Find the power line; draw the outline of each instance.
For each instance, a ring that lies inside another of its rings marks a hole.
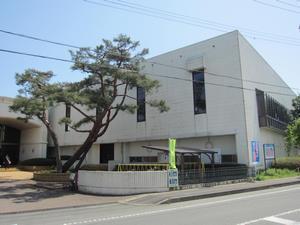
[[[254,36],[249,36],[253,34],[263,36],[258,39],[269,41],[276,42],[276,40],[270,40],[267,38],[277,38],[277,42],[280,41],[291,41],[297,43],[295,44],[300,44],[300,39],[286,36],[282,35],[263,32],[247,28],[234,26],[207,20],[202,19],[168,11],[155,8],[146,6],[140,4],[128,2],[123,0],[117,0],[122,3],[122,7],[123,6],[129,7],[141,10],[146,10],[151,13],[159,12],[165,15],[170,16],[176,17],[180,19],[187,19],[202,23],[203,24],[220,28],[221,29],[214,29],[217,31],[227,32],[229,28],[230,29],[237,29],[242,30],[250,35],[246,35],[252,39],[256,39],[258,38]],[[37,37],[31,35],[18,33],[2,29],[0,29],[0,32],[11,35],[17,36],[34,40],[53,44],[68,47],[75,48],[79,49],[80,47],[72,44],[64,43],[59,42]],[[88,3],[96,4],[111,7],[107,5],[97,2],[89,0],[82,0]],[[113,4],[121,4],[121,3],[117,3],[110,0],[101,0]],[[208,27],[207,27],[202,28],[213,29]],[[125,9],[118,8],[117,9],[123,10]],[[133,12],[137,13],[136,11]],[[117,7],[112,7],[115,8]],[[193,24],[188,24],[191,25]]]
[[[24,38],[28,38],[37,41],[46,42],[52,44],[58,45],[66,47],[70,47],[78,49],[80,49],[81,48],[75,45],[72,45],[59,42],[55,42],[50,40],[43,39],[36,37],[23,34],[22,34],[0,29],[0,33],[1,32],[22,37]],[[225,75],[221,75],[206,71],[206,73],[207,73],[213,76],[223,77],[227,77],[227,78],[249,82],[271,86],[283,88],[289,88],[289,87],[278,85],[254,81],[242,79],[235,76]],[[41,58],[49,58],[53,59],[56,57],[51,57],[38,55],[27,53],[18,52],[10,50],[6,50],[2,49],[3,53],[5,51],[9,53],[14,53],[31,56],[37,56]],[[185,68],[183,67],[176,66],[160,63],[149,61],[148,62],[150,63],[164,66],[174,68],[175,68],[190,72]],[[65,61],[65,59],[59,59],[57,58],[54,60]],[[296,88],[290,87],[292,89],[296,90],[300,90],[300,88]],[[69,61],[72,62],[74,61]]]
[[[213,30],[220,32],[227,32],[231,29],[236,29],[237,27],[232,26],[209,21],[201,22],[199,18],[191,17],[180,14],[174,13],[168,11],[156,9],[158,11],[154,11],[155,8],[147,7],[139,4],[129,3],[123,0],[123,1],[116,2],[111,0],[103,0],[106,4],[91,0],[82,0],[85,2],[91,4],[103,6],[112,8],[133,13],[139,14],[161,19],[169,21],[181,23],[189,25],[203,28]],[[260,34],[253,34],[254,31],[246,28],[242,28],[246,34],[243,35],[255,40],[260,40],[289,45],[296,46],[300,46],[300,39],[293,38],[281,35],[277,35],[275,39],[274,34],[264,32],[260,32]],[[193,20],[189,19],[186,18],[193,18]],[[130,4],[135,4],[131,6]]]
[[[255,91],[255,89],[247,88],[238,86],[230,85],[219,84],[211,82],[197,81],[196,81],[189,79],[184,78],[172,77],[167,75],[163,75],[150,73],[143,73],[146,75],[157,77],[184,81],[208,84],[209,85],[232,88],[243,90]],[[74,63],[74,61],[65,59],[47,56],[34,54],[16,51],[8,50],[4,49],[0,49],[1,52],[4,52],[14,54],[22,55],[26,56],[35,57],[46,59],[59,61],[71,63]],[[295,95],[288,94],[279,92],[269,91],[264,91],[267,93],[280,95],[287,96],[295,97]],[[111,67],[105,66],[102,67],[106,68],[110,68]],[[139,72],[137,71],[131,71],[134,72]]]
[[[215,28],[209,27],[202,25],[201,25],[194,23],[185,21],[178,19],[173,19],[161,16],[159,16],[151,14],[138,11],[130,9],[126,9],[121,7],[117,7],[112,5],[105,4],[98,2],[90,0],[83,0],[83,1],[88,3],[91,4],[103,6],[129,12],[137,13],[137,14],[149,16],[155,18],[159,18],[168,21],[177,22],[189,25],[196,26],[204,28],[221,32],[226,32],[228,31],[220,28]]]
[[[58,42],[53,41],[49,40],[36,37],[24,34],[17,33],[1,29],[0,28],[0,32],[3,33],[11,35],[18,36],[20,37],[34,40],[48,43],[62,46],[67,47],[75,48],[80,49],[80,47],[74,45]]]
[[[188,25],[199,26],[206,29],[212,29],[217,31],[228,32],[224,29],[238,29],[245,30],[246,36],[253,39],[257,39],[272,42],[291,45],[296,46],[300,46],[300,39],[290,37],[286,36],[269,33],[257,31],[246,28],[241,28],[233,26],[210,21],[206,20],[200,20],[199,18],[187,16],[181,14],[173,13],[169,11],[155,9],[164,12],[169,15],[173,15],[181,17],[187,17],[197,21],[204,21],[205,25],[213,26],[217,26],[220,28],[215,28],[204,26],[196,25],[198,24],[183,22],[185,21],[171,20],[174,22],[178,22],[188,24]],[[0,32],[12,35],[30,39],[43,42],[49,43],[66,47],[76,48],[79,49],[80,47],[75,45],[64,43],[49,40],[25,34],[18,33],[1,29]],[[85,2],[110,7],[122,10],[126,10],[123,8],[115,7],[88,0],[84,0]],[[151,9],[152,11],[156,8],[147,7],[140,4],[128,3],[129,4],[133,4],[142,7]],[[255,32],[262,37],[257,37],[250,34],[247,34],[251,32]],[[157,18],[165,19],[170,21],[169,19],[155,16]],[[134,11],[129,11],[141,14],[140,12]],[[143,14],[144,15],[153,16],[155,15]],[[127,1],[118,0],[122,2],[126,2]],[[278,39],[276,41],[274,37]],[[112,3],[112,1],[108,1]],[[109,0],[102,0],[107,1]]]
[[[147,75],[155,77],[167,78],[172,79],[185,81],[195,83],[204,83],[206,85],[211,85],[215,86],[224,87],[233,88],[243,90],[252,91],[256,92],[256,90],[254,89],[237,86],[232,85],[228,85],[220,84],[204,81],[195,81],[190,79],[174,77],[163,75],[153,74],[147,73]],[[285,93],[273,91],[263,91],[266,93],[279,95],[286,96],[294,97],[297,95],[293,95]],[[206,73],[205,71],[204,73]]]
[[[35,57],[46,59],[59,61],[71,63],[74,63],[74,61],[60,58],[48,56],[41,55],[29,53],[16,51],[4,49],[0,49],[1,52],[4,52],[14,54],[22,55],[26,56]]]
[[[277,0],[275,1],[282,3],[280,4],[284,4],[287,5],[291,7],[300,8],[300,6],[295,4],[290,3],[282,0]]]
[[[300,41],[300,39],[286,36],[282,35],[263,32],[247,28],[234,26],[233,25],[229,25],[213,21],[201,19],[197,17],[194,17],[177,13],[165,10],[163,10],[156,8],[150,7],[140,4],[130,2],[123,0],[116,0],[119,2],[126,3],[126,6],[130,5],[133,6],[137,6],[140,10],[141,8],[153,12],[160,12],[166,14],[164,15],[169,15],[191,20],[203,23],[210,25],[228,28],[231,29],[245,30],[246,32],[259,34],[264,35],[271,36],[279,38],[286,39],[293,41]],[[109,0],[101,0],[104,1],[108,1],[113,3],[113,1]]]
[[[266,6],[279,9],[293,13],[300,14],[300,11],[298,11],[282,7],[269,3],[258,0],[253,0],[253,1]]]
[[[215,73],[205,70],[205,73],[212,75],[212,76],[223,77],[235,80],[247,82],[264,85],[269,86],[277,87],[282,88],[298,90],[299,92],[300,88],[294,88],[280,85],[272,84],[264,82],[260,82],[246,79],[239,78],[236,76],[221,74],[223,75]],[[162,63],[155,62],[153,61],[149,61],[147,60],[148,63],[159,65],[167,67],[179,69],[187,72],[191,72],[189,70],[183,67],[178,66],[174,66]]]

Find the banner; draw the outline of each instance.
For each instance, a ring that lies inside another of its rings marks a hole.
[[[274,144],[265,144],[263,145],[265,158],[267,160],[271,159],[275,159],[275,148]]]
[[[255,165],[256,164],[260,162],[259,151],[259,143],[257,141],[253,141],[251,142],[252,152],[252,161]]]
[[[169,142],[169,169],[176,169],[176,139],[171,139],[170,137]]]

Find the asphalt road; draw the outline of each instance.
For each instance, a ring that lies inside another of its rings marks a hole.
[[[300,185],[294,185],[285,187],[260,191],[244,193],[206,199],[178,203],[167,205],[161,205],[153,206],[112,204],[108,205],[45,211],[41,212],[5,215],[0,215],[0,225],[7,225],[75,225],[82,224],[93,225],[97,224],[104,225],[166,225],[188,225],[192,224],[203,225],[244,225],[248,224],[259,225],[265,224],[267,225],[278,224],[291,225],[300,224]]]

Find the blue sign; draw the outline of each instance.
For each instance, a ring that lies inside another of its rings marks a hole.
[[[259,143],[257,141],[253,141],[251,142],[252,156],[252,162],[255,164],[259,163],[260,159],[259,152]]]
[[[178,187],[179,183],[178,185],[178,170],[176,169],[169,169],[168,172],[168,186],[171,187]]]

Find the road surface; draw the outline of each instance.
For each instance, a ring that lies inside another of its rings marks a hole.
[[[245,193],[192,201],[178,203],[167,205],[158,205],[154,206],[146,205],[137,205],[111,204],[107,205],[44,211],[40,212],[5,215],[0,215],[0,225],[78,225],[80,224],[93,225],[97,224],[102,225],[186,225],[194,224],[201,225],[245,225],[249,224],[256,225],[275,225],[277,224],[292,225],[300,224],[300,185],[294,185],[285,187]]]

